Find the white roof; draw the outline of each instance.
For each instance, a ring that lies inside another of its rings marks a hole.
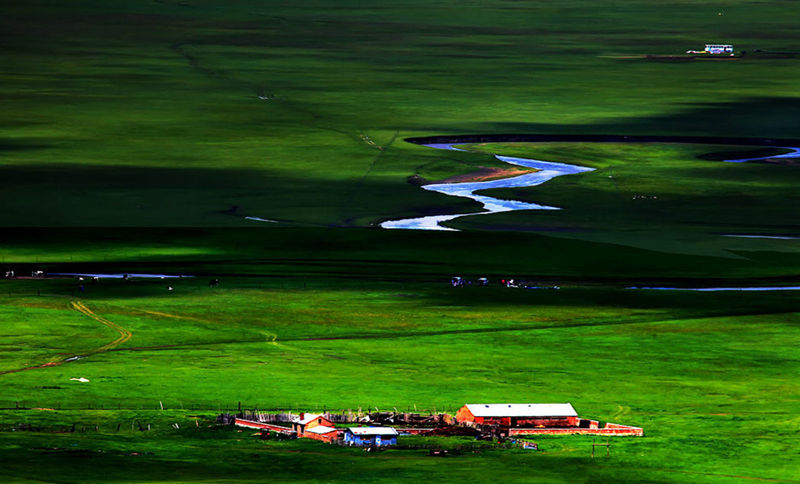
[[[562,417],[577,416],[577,413],[570,403],[560,403],[556,404],[466,404],[466,406],[475,417]]]
[[[347,429],[355,435],[398,435],[398,432],[394,428],[388,427],[352,427]]]
[[[336,429],[334,428],[321,425],[308,429],[304,431],[307,432],[318,434],[325,434],[336,431]]]
[[[305,425],[323,416],[320,414],[306,414],[304,418],[302,419],[297,418],[294,422],[297,423]]]

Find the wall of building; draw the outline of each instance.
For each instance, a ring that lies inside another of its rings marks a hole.
[[[578,427],[580,419],[575,417],[551,418],[520,418],[513,419],[512,423],[515,423],[514,427],[545,427],[549,428],[570,427]]]
[[[466,406],[462,406],[457,412],[455,418],[457,422],[474,422],[475,420],[473,415]]]
[[[328,443],[332,443],[334,441],[338,439],[339,431],[334,431],[324,434],[318,434],[310,432],[306,432],[300,437],[307,438],[317,440]]]
[[[511,417],[474,417],[475,423],[487,425],[497,425],[506,427],[511,426]]]

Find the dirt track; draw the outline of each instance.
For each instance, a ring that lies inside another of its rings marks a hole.
[[[12,370],[0,371],[0,375],[20,372],[30,370],[59,366],[70,362],[77,361],[82,357],[108,351],[131,339],[133,335],[132,332],[103,317],[96,314],[83,303],[79,301],[70,302],[70,307],[112,329],[118,332],[120,336],[114,340],[98,348],[90,350],[81,355],[77,355],[58,361],[45,363]]]
[[[71,306],[78,311],[108,327],[120,333],[120,337],[113,341],[95,350],[91,350],[90,354],[106,351],[130,340],[132,336],[131,332],[111,321],[96,314],[84,304],[79,301],[71,302]]]

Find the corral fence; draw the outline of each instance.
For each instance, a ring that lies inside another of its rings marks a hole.
[[[233,425],[236,417],[288,427],[306,409],[325,408],[321,405],[289,404],[244,409],[241,402],[225,403],[156,400],[151,402],[131,401],[71,401],[65,402],[33,398],[24,400],[0,401],[0,431],[16,431],[58,433],[76,433],[93,432],[108,433],[161,431],[180,432],[197,428],[222,425]],[[371,412],[362,410],[365,406],[356,410],[311,412],[304,413],[320,413],[336,424],[367,424],[416,428],[445,425],[453,419],[448,413],[418,412]],[[46,389],[60,389],[60,387],[42,387]]]
[[[366,423],[389,426],[425,427],[451,425],[456,423],[452,415],[445,413],[440,413],[376,412],[361,412],[343,411],[338,413],[326,412],[321,412],[320,415],[335,424],[362,424]],[[234,415],[222,414],[218,417],[218,421],[232,424],[236,418],[262,423],[289,424],[300,417],[300,412],[281,412],[275,413],[263,412],[255,409],[253,410],[243,410]]]
[[[329,406],[321,404],[289,403],[281,403],[266,405],[244,405],[240,402],[194,401],[179,400],[121,401],[110,400],[106,401],[88,400],[82,401],[71,399],[65,402],[57,398],[35,397],[15,400],[0,400],[0,411],[18,410],[47,409],[69,411],[97,410],[158,411],[186,411],[222,413],[229,413],[238,415],[269,414],[281,414],[297,416],[301,413],[321,414],[332,419],[335,423],[349,423],[346,419],[352,416],[377,418],[380,414],[384,420],[394,415],[423,415],[427,418],[436,415],[447,416],[454,415],[458,408],[445,405],[435,405],[419,406],[419,410],[410,408],[391,411],[369,411],[374,405],[366,405],[341,411],[329,411]],[[41,386],[40,390],[62,390],[63,386]]]

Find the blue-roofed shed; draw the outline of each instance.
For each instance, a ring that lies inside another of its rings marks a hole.
[[[388,427],[353,427],[346,429],[344,436],[344,442],[349,445],[362,446],[392,446],[397,444],[397,437],[398,433],[394,428]]]

